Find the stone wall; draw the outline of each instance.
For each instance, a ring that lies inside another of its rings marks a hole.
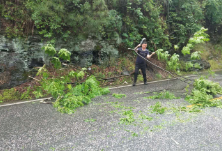
[[[38,66],[42,66],[43,65],[45,60],[44,53],[41,49],[44,44],[41,41],[40,37],[34,36],[30,37],[26,39],[20,39],[16,38],[12,39],[8,39],[4,36],[0,34],[0,89],[6,88],[10,88],[17,85],[21,84],[27,81],[28,79],[28,75],[33,68]]]
[[[27,81],[30,74],[34,76],[33,68],[43,66],[44,63],[49,62],[49,57],[43,52],[42,47],[47,43],[42,41],[40,36],[31,36],[25,39],[13,38],[15,39],[7,39],[4,35],[0,35],[0,89],[10,88],[21,84]],[[58,39],[55,47],[57,51],[63,48],[67,49],[72,53],[71,58],[71,63],[78,65],[82,67],[87,67],[92,65],[93,61],[99,59],[94,57],[95,56],[97,57],[94,52],[94,47],[96,46],[96,42],[94,40],[88,39],[77,44],[72,41],[74,40],[70,38],[70,40],[66,42]]]

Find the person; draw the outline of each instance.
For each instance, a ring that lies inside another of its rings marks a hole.
[[[135,67],[134,79],[133,86],[137,85],[136,84],[138,74],[139,70],[140,69],[141,69],[143,76],[144,81],[144,85],[147,85],[146,72],[146,61],[138,55],[137,56]],[[148,49],[146,49],[147,45],[147,42],[145,41],[141,44],[137,45],[134,49],[136,52],[145,58],[150,59],[155,53],[154,51],[150,56]]]

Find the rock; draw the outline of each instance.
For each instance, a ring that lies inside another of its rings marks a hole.
[[[125,70],[124,69],[121,73],[121,75],[126,75],[126,76],[130,75],[129,71]]]
[[[26,39],[21,39],[17,38],[11,39],[6,38],[4,35],[0,35],[0,89],[11,88],[15,86],[19,85],[27,81],[29,75],[33,76],[37,72],[33,72],[32,68],[43,66],[44,64],[49,65],[50,57],[43,52],[42,48],[46,43],[42,41],[41,37],[37,35],[30,36]],[[68,50],[72,53],[70,63],[75,65],[76,64],[82,67],[88,67],[92,65],[92,63],[97,63],[97,64],[101,63],[99,58],[101,57],[99,52],[101,48],[99,44],[100,49],[94,51],[96,44],[97,46],[98,41],[89,38],[77,44],[72,36],[66,41],[61,40],[63,39],[58,39],[55,45],[55,49],[59,51],[62,47]],[[105,53],[109,47],[105,47]],[[123,74],[128,74],[127,72]],[[103,61],[107,59],[105,58]]]
[[[27,72],[24,68],[25,64],[23,60],[21,59],[19,59],[19,55],[14,53],[12,53],[0,52],[0,56],[5,56],[0,59],[0,64],[2,72],[0,74],[1,79],[0,77],[1,84],[0,85],[0,89],[9,88],[13,87],[14,86],[19,85],[27,81]]]
[[[207,62],[207,61],[202,59],[198,60],[191,60],[189,55],[184,56],[180,57],[180,61],[184,61],[185,63],[188,62],[192,62],[193,65],[197,63],[200,65],[200,68],[194,68],[196,67],[189,68],[189,71],[194,71],[208,69],[211,67],[209,62]]]
[[[27,81],[28,81],[28,76],[33,67],[42,66],[47,59],[44,55],[44,53],[41,49],[44,44],[45,43],[39,43],[41,40],[38,36],[30,37],[27,40],[15,38],[13,39],[8,39],[2,35],[0,35],[0,89],[10,88],[21,84]]]
[[[71,57],[71,61],[74,62],[82,67],[87,67],[92,65],[94,59],[94,55],[93,50],[94,52],[94,48],[96,45],[96,41],[94,40],[88,39],[84,41],[83,41],[77,45],[75,47],[75,51],[73,53]]]

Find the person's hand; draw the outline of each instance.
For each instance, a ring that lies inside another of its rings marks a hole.
[[[140,47],[142,45],[140,44],[139,43],[137,47]]]
[[[156,54],[154,53],[156,52],[152,52],[152,55]]]

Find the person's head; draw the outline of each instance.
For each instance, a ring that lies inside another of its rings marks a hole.
[[[145,49],[146,49],[147,45],[147,42],[145,40],[142,44],[142,48]]]

